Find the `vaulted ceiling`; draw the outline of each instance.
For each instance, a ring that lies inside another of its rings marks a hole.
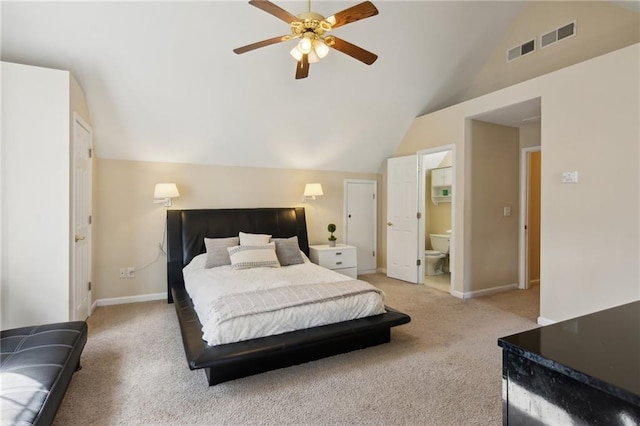
[[[233,48],[289,33],[287,24],[241,0],[201,2],[1,2],[2,60],[71,71],[86,93],[92,121],[97,155],[101,158],[239,166],[377,172],[385,158],[391,155],[416,116],[453,103],[468,86],[522,7],[522,2],[454,1],[373,1],[380,13],[376,16],[336,29],[333,34],[377,54],[380,58],[370,67],[335,50],[310,69],[309,79],[294,80],[296,62],[288,55],[295,41],[265,47],[242,55],[233,54]],[[359,2],[312,1],[311,10],[328,16]],[[274,2],[294,15],[307,10],[307,2]]]

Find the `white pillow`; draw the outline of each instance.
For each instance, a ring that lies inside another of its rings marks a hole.
[[[254,234],[239,232],[240,245],[258,246],[256,245],[265,245],[269,243],[272,235],[262,234]]]
[[[280,267],[275,250],[275,246],[274,242],[269,244],[259,245],[243,245],[227,248],[233,269],[245,269],[263,267]]]

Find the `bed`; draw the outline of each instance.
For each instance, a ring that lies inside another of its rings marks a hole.
[[[387,306],[384,313],[361,318],[231,343],[210,345],[204,340],[202,326],[191,298],[186,290],[183,269],[195,258],[205,252],[204,238],[223,238],[236,236],[241,232],[256,234],[268,234],[275,238],[297,237],[300,250],[308,256],[309,248],[304,208],[260,208],[256,209],[225,209],[171,210],[167,211],[167,255],[168,301],[175,304],[185,352],[190,370],[204,369],[210,386],[227,381],[367,347],[390,342],[390,328],[410,322],[410,317]]]

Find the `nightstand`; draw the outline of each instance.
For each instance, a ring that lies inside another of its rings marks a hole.
[[[314,263],[324,267],[357,279],[357,254],[356,247],[343,244],[337,244],[334,248],[327,245],[312,245],[309,247],[310,251],[310,260]]]

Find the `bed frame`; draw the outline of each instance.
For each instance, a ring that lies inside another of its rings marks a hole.
[[[227,381],[259,373],[302,363],[391,341],[389,328],[410,322],[410,316],[387,307],[386,313],[369,317],[234,343],[210,346],[202,338],[201,324],[185,289],[182,269],[197,255],[205,252],[204,237],[215,238],[237,236],[239,232],[271,234],[275,238],[284,238],[297,235],[301,250],[308,255],[309,248],[304,208],[261,208],[251,209],[167,210],[167,253],[168,303],[175,302],[175,307],[180,326],[185,353],[190,369],[204,369],[210,386]]]

